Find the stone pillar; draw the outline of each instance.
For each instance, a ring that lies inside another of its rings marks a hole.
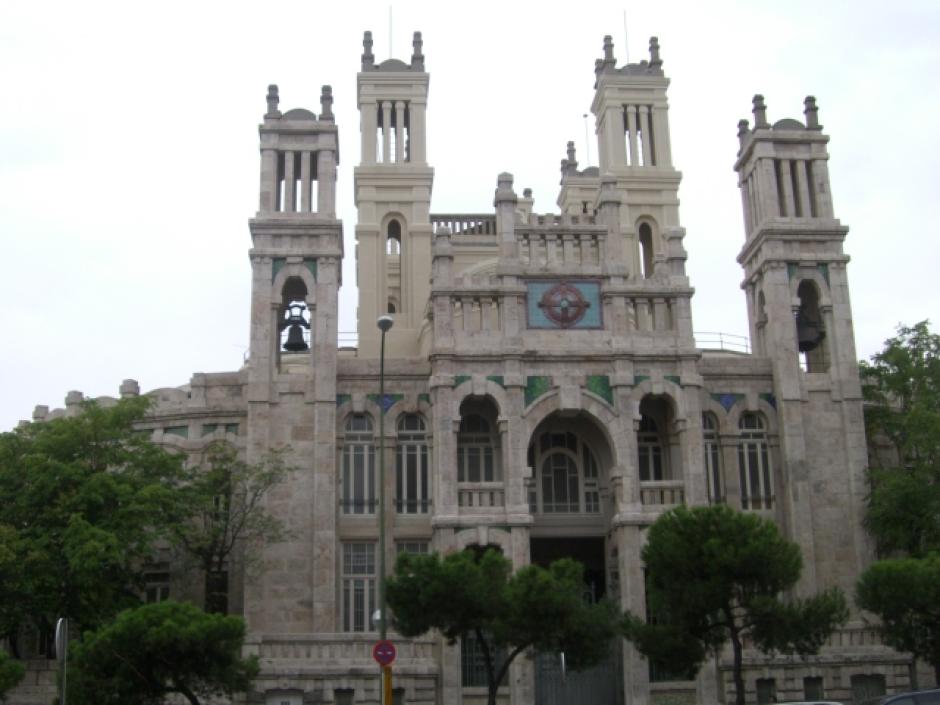
[[[638,107],[639,124],[639,128],[642,134],[642,154],[643,166],[652,166],[652,155],[651,132],[649,128],[649,110],[648,106],[642,105]]]
[[[377,136],[377,118],[378,106],[375,101],[361,103],[360,108],[362,136],[361,160],[364,165],[375,164],[377,156],[376,152]]]
[[[420,164],[426,163],[426,129],[425,125],[426,115],[426,104],[413,100],[409,102],[409,116],[410,120],[409,129],[409,161]]]
[[[312,177],[311,170],[312,154],[309,150],[305,150],[301,154],[301,173],[300,178],[301,186],[300,211],[304,213],[311,213]]]
[[[400,163],[405,161],[405,132],[404,127],[405,105],[404,101],[396,101],[394,105],[395,113],[395,162]]]
[[[514,228],[515,224],[515,208],[517,201],[517,197],[513,189],[513,175],[503,171],[498,177],[498,183],[494,198],[494,205],[496,209],[497,223],[497,231],[499,239],[500,255],[501,262],[518,261],[518,246],[515,236]]]
[[[261,156],[260,189],[260,195],[259,212],[264,213],[274,212],[278,209],[277,194],[278,187],[277,182],[278,178],[277,171],[277,151],[272,148],[263,148]]]
[[[391,159],[390,148],[391,112],[393,103],[390,101],[382,101],[382,116],[381,127],[382,149],[382,162],[386,164],[390,163]]]
[[[322,149],[317,152],[317,186],[318,190],[317,203],[317,212],[330,217],[335,217],[336,213],[335,197],[336,175],[336,153],[331,149]]]

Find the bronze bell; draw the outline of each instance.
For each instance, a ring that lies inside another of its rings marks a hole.
[[[817,348],[821,343],[825,337],[825,331],[823,330],[821,322],[811,319],[800,311],[796,318],[798,347],[799,352],[809,352]]]
[[[308,343],[304,340],[303,328],[309,329],[310,325],[303,317],[303,312],[306,307],[298,303],[293,303],[288,306],[288,316],[284,327],[289,327],[288,336],[286,341],[283,346],[284,350],[290,352],[300,352],[307,351],[309,347]]]

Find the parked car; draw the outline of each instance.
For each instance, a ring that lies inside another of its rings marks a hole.
[[[886,695],[864,701],[861,705],[940,705],[940,689],[929,689],[891,695]]]

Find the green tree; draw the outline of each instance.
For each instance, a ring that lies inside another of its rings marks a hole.
[[[927,320],[910,327],[899,326],[897,336],[887,340],[883,350],[873,356],[871,362],[860,362],[865,402],[865,420],[870,449],[870,476],[871,488],[865,522],[882,556],[899,552],[913,556],[924,556],[930,551],[940,549],[940,336],[931,333]]]
[[[880,629],[886,643],[895,648],[923,659],[933,667],[936,683],[940,684],[940,554],[935,553],[923,558],[908,558],[885,560],[875,563],[864,572],[856,586],[856,602],[860,607],[877,615],[880,619]]]
[[[468,635],[474,635],[483,652],[488,684],[488,704],[495,705],[499,685],[503,680],[512,661],[527,648],[550,652],[564,652],[572,669],[585,668],[600,661],[607,655],[618,617],[612,605],[605,602],[590,604],[584,601],[583,566],[569,558],[553,562],[548,569],[529,564],[512,574],[511,562],[494,549],[488,549],[481,555],[467,549],[447,556],[400,554],[394,573],[387,583],[387,598],[397,630],[404,636],[414,637],[436,628],[452,643]]]
[[[629,613],[623,619],[624,634],[649,659],[668,663],[675,670],[696,672],[708,653],[717,653],[729,640],[732,646],[736,704],[743,705],[745,694],[742,672],[743,643],[747,636],[760,650],[808,655],[817,652],[833,629],[849,617],[844,595],[836,588],[807,599],[781,600],[781,593],[795,586],[803,565],[798,546],[781,536],[775,524],[751,514],[737,512],[723,505],[691,508],[679,507],[661,516],[649,529],[648,541],[641,554],[647,571],[647,600],[652,623]]]
[[[145,435],[135,432],[134,425],[147,411],[149,400],[139,398],[121,401],[107,408],[88,402],[77,416],[29,424],[12,432],[0,434],[0,572],[4,579],[0,588],[0,635],[9,638],[16,654],[16,638],[21,628],[31,625],[49,634],[57,616],[69,616],[81,628],[98,626],[125,606],[135,604],[140,568],[152,554],[153,543],[179,517],[173,489],[179,481],[180,459],[151,443]]]
[[[23,677],[25,670],[21,663],[11,658],[6,651],[0,650],[0,701],[4,700],[7,692],[18,684]]]
[[[247,691],[258,671],[257,658],[242,659],[240,655],[245,633],[244,621],[238,617],[206,613],[191,604],[166,601],[147,605],[121,612],[112,624],[84,634],[82,641],[72,646],[69,688],[69,701],[78,705],[159,705],[176,693],[193,705],[199,705],[201,698]]]
[[[204,575],[205,589],[205,609],[210,612],[227,612],[227,565],[236,553],[244,563],[257,557],[259,542],[279,542],[288,536],[283,523],[266,511],[263,501],[268,492],[283,481],[291,468],[284,464],[282,452],[271,452],[259,463],[252,464],[239,460],[236,450],[226,443],[214,443],[207,449],[204,463],[188,469],[180,499],[188,519],[173,525],[172,539],[198,566]]]

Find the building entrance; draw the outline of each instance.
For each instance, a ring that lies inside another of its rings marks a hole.
[[[538,653],[535,660],[535,705],[622,705],[622,660],[619,640],[614,640],[608,659],[595,667],[579,672],[570,671],[565,667],[562,653]],[[558,538],[532,538],[530,545],[531,562],[546,567],[552,562],[564,557],[576,559],[585,566],[585,599],[595,602],[606,594],[605,567],[605,542],[603,537],[562,537]]]

